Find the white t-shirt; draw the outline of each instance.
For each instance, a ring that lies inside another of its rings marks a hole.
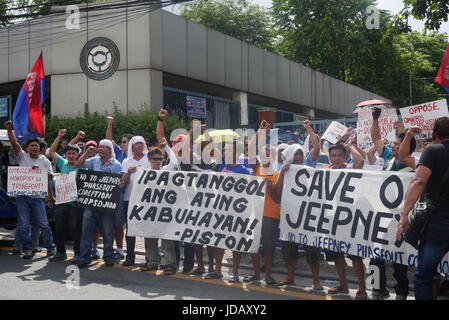
[[[51,163],[45,156],[41,155],[38,156],[38,158],[34,159],[29,156],[29,154],[22,150],[21,150],[17,158],[17,160],[19,164],[19,166],[24,167],[31,167],[36,166],[42,169],[46,169],[49,174],[53,174],[53,170],[51,164]]]
[[[144,169],[148,169],[150,166],[149,161],[146,155],[144,155],[140,160],[136,160],[133,158],[127,158],[123,161],[122,166],[122,173],[126,173],[130,167],[140,166],[144,168]],[[131,174],[129,178],[129,181],[127,185],[126,184],[126,189],[124,195],[124,201],[129,201],[131,195],[132,189],[132,187],[136,178],[136,174]]]

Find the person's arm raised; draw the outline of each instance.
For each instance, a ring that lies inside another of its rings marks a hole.
[[[111,141],[115,147],[116,144],[113,138],[113,126],[114,118],[110,116],[107,116],[106,121],[107,119],[107,126],[106,131],[105,138]]]
[[[17,141],[17,140],[13,131],[13,126],[12,121],[6,121],[5,123],[5,127],[7,130],[8,138],[10,142],[13,149],[15,155],[18,156],[19,156],[20,152],[22,149],[20,145]]]
[[[307,132],[310,137],[310,141],[312,145],[311,156],[313,161],[314,161],[318,160],[320,153],[320,140],[315,133],[311,125],[311,121],[309,120],[305,120],[304,122],[304,126]]]
[[[49,155],[50,159],[55,159],[57,155],[57,152],[56,152],[62,138],[63,137],[67,134],[67,130],[65,129],[60,129],[57,136],[51,146],[49,151]]]
[[[77,144],[77,143],[85,138],[85,133],[83,131],[79,131],[75,137],[68,143],[73,144]]]
[[[409,129],[408,129],[404,138],[399,147],[398,156],[398,160],[404,163],[409,167],[413,168],[414,170],[416,167],[416,162],[415,158],[411,155],[410,144],[415,135],[417,135],[421,133],[421,129],[417,126],[413,126]]]
[[[373,143],[376,147],[376,150],[381,157],[383,156],[384,148],[384,143],[382,142],[379,125],[378,119],[379,119],[381,113],[381,109],[379,108],[373,108],[373,113],[372,111],[373,119],[371,131],[371,138],[373,142]]]

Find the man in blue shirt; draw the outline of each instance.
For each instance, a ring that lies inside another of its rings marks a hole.
[[[89,209],[85,209],[83,217],[83,221],[81,241],[80,248],[81,246],[80,258],[71,263],[76,264],[81,268],[86,267],[91,261],[92,241],[98,225],[102,231],[104,248],[103,257],[106,266],[111,266],[114,264],[113,249],[114,234],[115,218],[115,214],[102,212]],[[105,139],[100,141],[98,149],[98,155],[92,158],[85,160],[93,147],[89,147],[86,153],[81,156],[76,163],[76,166],[80,168],[84,167],[96,171],[121,174],[122,170],[121,164],[116,160],[112,142],[109,140]]]

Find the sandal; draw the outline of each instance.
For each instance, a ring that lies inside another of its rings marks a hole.
[[[368,298],[367,293],[364,291],[357,291],[356,295],[355,300],[367,300]]]
[[[349,291],[346,287],[346,289],[340,286],[335,287],[328,290],[328,294],[348,294],[349,292]]]
[[[271,276],[266,277],[265,280],[266,284],[269,285],[275,285],[277,283],[275,279],[270,275]]]
[[[173,275],[176,274],[177,270],[175,267],[171,266],[165,266],[163,270],[163,274],[167,276]]]
[[[287,285],[294,285],[296,284],[295,281],[281,280],[283,281],[279,281],[278,284],[278,285],[282,286]]]
[[[258,277],[253,274],[251,275],[246,276],[243,278],[243,282],[250,282],[260,280],[260,277]]]
[[[222,279],[223,275],[221,274],[219,274],[215,272],[210,272],[212,273],[205,274],[207,275],[203,278],[208,279]]]
[[[156,265],[148,265],[144,264],[146,265],[140,267],[140,270],[144,272],[151,271],[153,271],[158,270],[158,266]]]
[[[195,275],[200,276],[204,274],[205,273],[204,269],[203,271],[201,271],[197,269],[194,270],[189,273],[189,275]]]
[[[237,274],[232,274],[228,281],[228,282],[233,283],[235,283],[240,282],[239,275]]]

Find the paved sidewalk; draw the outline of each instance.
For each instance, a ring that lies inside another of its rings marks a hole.
[[[295,273],[295,279],[296,285],[287,286],[282,288],[289,290],[309,292],[316,294],[324,294],[324,292],[313,291],[312,285],[311,272],[304,255],[300,251],[300,255]],[[326,290],[338,285],[338,277],[336,273],[334,263],[325,261],[322,254],[320,261],[320,275],[321,283]],[[277,280],[283,280],[286,276],[287,269],[285,263],[282,258],[281,250],[276,248],[272,273],[273,277]],[[357,280],[350,260],[346,258],[347,268],[347,279],[351,294],[342,296],[343,299],[347,299],[354,298],[357,290]],[[243,254],[239,271],[240,277],[252,273],[252,264],[249,254]],[[392,264],[386,264],[387,280],[387,286],[390,292],[390,299],[395,299],[393,271]],[[143,264],[145,251],[143,238],[138,238],[136,242],[136,264]],[[232,252],[226,249],[223,261],[224,273],[224,279],[228,279],[229,276],[226,271],[230,272],[232,265]],[[0,240],[14,240],[14,232],[0,229]],[[414,268],[409,268],[410,294],[409,299],[414,299],[413,294],[413,280]],[[204,258],[206,269],[208,260],[207,255],[207,250],[204,250]],[[71,253],[72,243],[68,241],[67,245],[68,253]],[[364,259],[365,266],[369,266],[369,259]],[[101,237],[97,248],[102,249]],[[183,250],[181,247],[181,261],[183,258]],[[371,297],[371,292],[367,290],[369,297]],[[261,278],[264,279],[264,274],[261,272]],[[126,241],[125,243],[125,253],[126,251]]]

